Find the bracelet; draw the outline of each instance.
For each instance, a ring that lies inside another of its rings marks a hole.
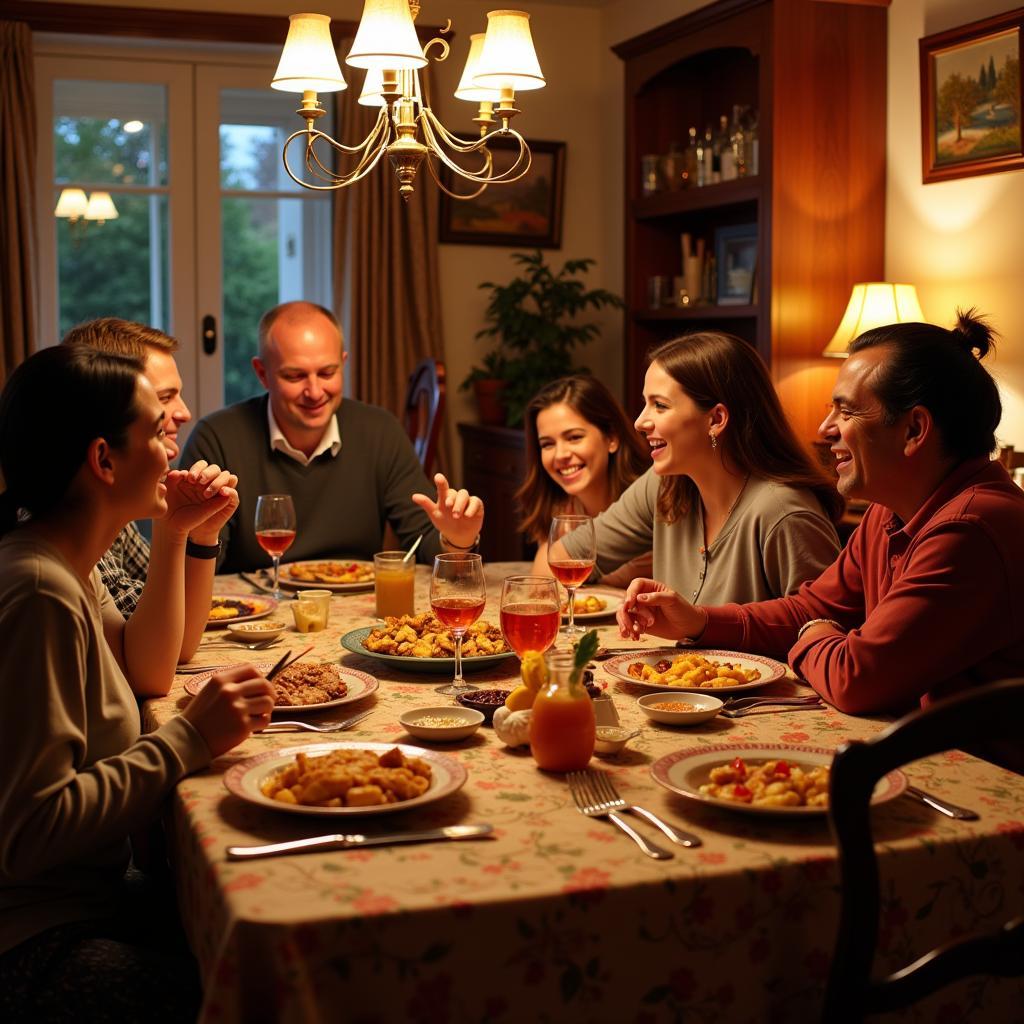
[[[480,536],[479,532],[471,544],[467,546],[458,545],[451,541],[442,533],[439,533],[440,539],[443,545],[453,549],[458,552],[469,552],[474,550],[479,546]]]
[[[186,556],[198,559],[204,559],[206,560],[218,558],[221,550],[221,542],[219,539],[214,545],[201,545],[188,539],[186,545]]]
[[[823,624],[832,626],[837,630],[845,633],[845,631],[840,623],[834,620],[826,618],[817,618],[808,621],[800,627],[796,636],[796,640],[799,641],[805,633],[812,627]]]

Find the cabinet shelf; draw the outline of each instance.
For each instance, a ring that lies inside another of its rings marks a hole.
[[[668,307],[661,309],[639,309],[632,311],[632,317],[635,322],[655,321],[660,322],[735,319],[744,319],[757,318],[759,311],[758,305],[701,305],[690,307]]]
[[[632,216],[639,221],[669,216],[676,216],[699,210],[709,210],[759,200],[761,193],[761,178],[755,176],[708,186],[671,192],[664,192],[632,200]]]

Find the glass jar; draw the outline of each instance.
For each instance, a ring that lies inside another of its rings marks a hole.
[[[655,194],[661,189],[660,168],[660,157],[655,154],[642,156],[641,184],[642,194],[648,196]]]
[[[574,670],[574,653],[561,651],[549,651],[545,656],[548,668],[549,682],[535,699],[530,718],[530,741],[532,754],[539,768],[555,772],[567,772],[585,769],[593,755],[595,739],[595,719],[593,703],[582,683],[582,669]]]

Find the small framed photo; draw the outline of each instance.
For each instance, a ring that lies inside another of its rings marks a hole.
[[[1024,168],[1021,132],[1021,108],[1022,92],[1020,70],[1024,9],[1020,9],[921,39],[919,44],[922,105],[922,143],[923,183],[927,183],[1008,170]]]
[[[526,140],[532,155],[531,166],[525,177],[512,183],[489,185],[479,196],[469,200],[454,199],[440,191],[439,242],[446,243],[560,249],[561,241],[566,143]],[[496,173],[508,169],[519,152],[518,144],[511,140],[496,139],[488,144]],[[441,179],[446,187],[456,192],[472,191],[472,183],[460,179],[442,164]]]
[[[717,269],[717,305],[748,305],[755,300],[758,236],[756,223],[718,228],[715,233],[715,253]]]

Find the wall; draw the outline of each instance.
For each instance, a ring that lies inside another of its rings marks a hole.
[[[1024,449],[1024,305],[1021,300],[1024,265],[1021,226],[1024,222],[1024,171],[1013,171],[922,185],[918,39],[1012,9],[1015,0],[895,0],[889,11],[886,264],[887,279],[916,283],[925,315],[935,323],[952,324],[956,305],[973,306],[988,314],[1002,336],[990,368],[1000,381],[1005,413],[998,432],[1001,441]]]

